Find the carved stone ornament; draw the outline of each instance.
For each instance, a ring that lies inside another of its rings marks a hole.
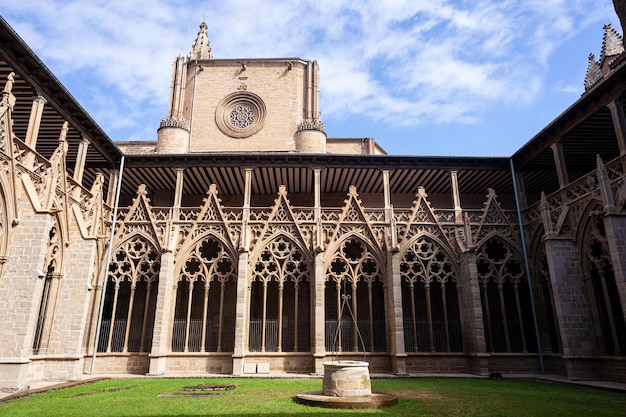
[[[260,97],[252,93],[245,91],[240,91],[226,96],[217,107],[215,118],[218,128],[226,135],[236,138],[243,138],[251,136],[259,131],[264,125],[266,114],[266,109],[265,104]]]

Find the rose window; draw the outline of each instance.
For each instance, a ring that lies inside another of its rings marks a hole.
[[[255,118],[255,114],[253,109],[249,105],[243,104],[241,105],[237,105],[230,113],[230,119],[231,123],[234,128],[243,129],[249,127],[254,122]]]

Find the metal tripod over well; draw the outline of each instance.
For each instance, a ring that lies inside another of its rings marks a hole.
[[[337,327],[333,341],[333,349],[335,361],[338,361],[338,352],[337,348],[338,344],[338,338],[339,338],[344,310],[346,306],[349,313],[353,323],[356,329],[357,334],[363,350],[363,360],[366,361],[366,351],[363,339],[358,326],[356,319],[350,306],[351,295],[345,294],[341,294],[342,302],[339,314]]]

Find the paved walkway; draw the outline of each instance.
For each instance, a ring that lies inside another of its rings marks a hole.
[[[0,402],[24,397],[35,393],[44,392],[53,389],[59,389],[96,381],[107,379],[138,378],[233,378],[233,376],[220,374],[171,374],[160,376],[152,376],[128,374],[100,374],[98,375],[82,375],[76,380],[65,382],[41,381],[31,384],[27,390],[12,393],[0,392]],[[503,379],[525,379],[567,384],[626,393],[626,383],[597,380],[573,380],[563,376],[555,375],[525,374],[504,374]],[[420,373],[403,376],[398,376],[391,374],[371,374],[371,379],[383,378],[487,378],[473,374],[452,374]],[[245,376],[245,378],[251,377],[262,378],[321,379],[320,375],[292,374],[273,375],[263,375]]]

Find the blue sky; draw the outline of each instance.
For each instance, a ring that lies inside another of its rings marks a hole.
[[[611,0],[458,0],[380,0],[376,1],[332,0],[231,0],[227,1],[159,0],[33,0],[3,2],[1,14],[113,140],[155,140],[160,119],[166,115],[172,59],[179,54],[188,54],[205,15],[214,58],[250,58],[297,57],[319,61],[322,117],[328,137],[372,137],[390,154],[417,155],[511,155],[581,96],[589,52],[599,56],[605,22],[622,31]]]

